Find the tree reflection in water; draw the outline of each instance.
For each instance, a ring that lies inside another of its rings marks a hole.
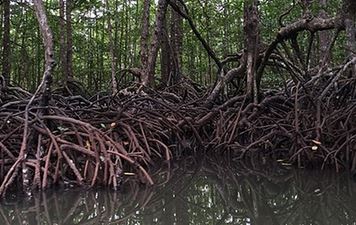
[[[172,164],[167,168],[161,168],[155,172],[156,185],[152,187],[146,187],[133,182],[127,181],[123,190],[119,192],[105,191],[64,190],[38,194],[26,200],[10,200],[2,201],[0,205],[0,224],[58,225],[67,224],[140,224],[144,225],[159,224],[165,225],[174,224],[180,225],[193,224],[232,224],[273,225],[286,224],[290,225],[311,224],[353,224],[356,220],[356,183],[350,179],[347,174],[338,174],[328,171],[321,172],[306,170],[294,170],[278,166],[266,166],[259,168],[248,166],[235,162],[209,158],[198,162],[193,157],[183,162]]]

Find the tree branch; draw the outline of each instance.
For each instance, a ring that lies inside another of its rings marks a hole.
[[[187,20],[193,32],[201,43],[207,52],[208,54],[214,61],[218,67],[219,71],[221,71],[223,67],[223,64],[222,64],[214,51],[209,45],[199,32],[196,27],[191,17],[189,16],[188,9],[184,2],[182,1],[180,1],[184,8],[186,12],[184,12],[171,0],[167,0],[170,6],[180,15],[185,19]]]

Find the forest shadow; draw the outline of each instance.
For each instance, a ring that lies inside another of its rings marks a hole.
[[[135,224],[260,224],[352,224],[356,219],[356,211],[353,207],[356,203],[356,184],[347,173],[339,174],[329,171],[322,171],[301,169],[295,170],[289,166],[277,163],[255,166],[218,158],[207,157],[203,160],[191,157],[179,162],[159,166],[155,171],[151,171],[157,183],[153,186],[141,185],[135,181],[126,181],[120,191],[97,190],[69,189],[53,190],[46,193],[36,194],[32,197],[28,197],[26,201],[22,198],[5,199],[0,206],[0,224],[18,224]]]

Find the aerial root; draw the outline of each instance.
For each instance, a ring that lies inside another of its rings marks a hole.
[[[41,107],[36,97],[28,111],[28,120],[25,119],[26,106],[32,96],[19,89],[3,90],[0,103],[0,195],[4,195],[7,189],[13,186],[42,189],[61,184],[94,186],[98,185],[107,186],[118,189],[127,176],[134,177],[141,182],[150,184],[154,182],[146,169],[158,159],[170,160],[185,151],[192,153],[195,149],[218,152],[230,152],[232,156],[240,158],[253,158],[260,155],[303,166],[315,161],[324,166],[332,165],[338,170],[342,168],[356,169],[356,107],[355,92],[356,81],[351,79],[343,79],[340,74],[339,79],[320,77],[301,85],[292,83],[285,91],[268,92],[261,100],[259,104],[251,103],[244,95],[232,97],[228,100],[211,108],[204,107],[204,91],[185,84],[169,87],[168,91],[157,92],[146,88],[139,93],[120,93],[116,96],[106,95],[102,96],[98,95],[88,99],[81,96],[65,96],[53,94],[49,106]],[[28,127],[27,137],[23,136],[26,122]],[[22,155],[19,150],[25,145]]]

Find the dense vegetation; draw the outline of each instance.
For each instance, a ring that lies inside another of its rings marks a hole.
[[[57,0],[45,1],[49,23],[53,32],[55,57],[58,65],[53,74],[56,86],[60,85],[63,80],[62,67],[60,63],[62,59],[61,48],[72,48],[73,54],[72,73],[75,80],[80,81],[92,93],[108,89],[111,78],[110,39],[108,29],[109,18],[112,28],[113,45],[115,56],[115,64],[116,78],[120,80],[119,70],[140,66],[140,43],[142,14],[144,1],[126,0],[108,0],[107,4],[103,1],[68,1],[71,12],[71,28],[68,32],[68,26],[61,27],[61,21],[66,22],[66,16],[61,17],[61,4]],[[34,91],[40,82],[44,68],[43,45],[38,25],[32,6],[25,0],[11,1],[10,8],[10,53],[1,56],[8,59],[12,84]],[[190,11],[190,15],[198,30],[206,41],[221,59],[239,52],[244,47],[243,22],[243,9],[244,1],[218,0],[211,1],[202,0],[198,1],[185,1]],[[204,85],[212,85],[215,81],[217,69],[214,63],[194,35],[187,21],[185,19],[182,23],[182,61],[181,66],[182,74]],[[279,21],[281,14],[288,11],[294,3],[279,0],[260,2],[261,36],[263,43],[267,44],[273,40],[280,26]],[[313,14],[317,16],[321,9],[325,9],[327,14],[331,16],[336,16],[342,3],[340,0],[329,0],[325,7],[316,2],[310,6]],[[345,35],[341,33],[333,50],[333,63],[338,64],[344,59],[345,53],[344,43]],[[284,23],[294,22],[301,17],[303,8],[299,2],[283,19]],[[272,72],[265,78],[268,85],[281,86],[282,82],[280,75]],[[299,36],[303,51],[307,48],[309,32]],[[154,22],[156,5],[153,0],[150,7],[150,24],[152,28]],[[167,31],[170,32],[173,10],[169,8],[167,14]],[[66,46],[66,42],[62,43],[60,39],[68,36],[67,32],[71,33],[71,46]],[[159,83],[161,74],[160,69],[161,60],[157,60],[157,83]],[[119,87],[124,88],[133,79],[126,77]],[[312,50],[318,55],[318,38]],[[318,63],[316,56],[312,66]],[[233,67],[237,63],[231,63],[228,67]],[[4,18],[4,10],[1,10],[2,18]],[[0,31],[4,35],[4,28]]]
[[[25,187],[46,188],[52,184],[71,183],[93,185],[100,184],[117,188],[128,171],[134,172],[142,182],[154,183],[145,168],[159,158],[169,160],[180,154],[195,150],[229,153],[243,159],[255,160],[260,155],[301,165],[316,163],[323,166],[332,165],[338,170],[342,168],[356,170],[356,41],[356,3],[351,0],[287,1],[229,0],[164,0],[152,1],[116,0],[94,1],[51,0],[17,1],[4,0],[2,4],[2,73],[0,85],[0,184],[0,196],[15,182]]]

